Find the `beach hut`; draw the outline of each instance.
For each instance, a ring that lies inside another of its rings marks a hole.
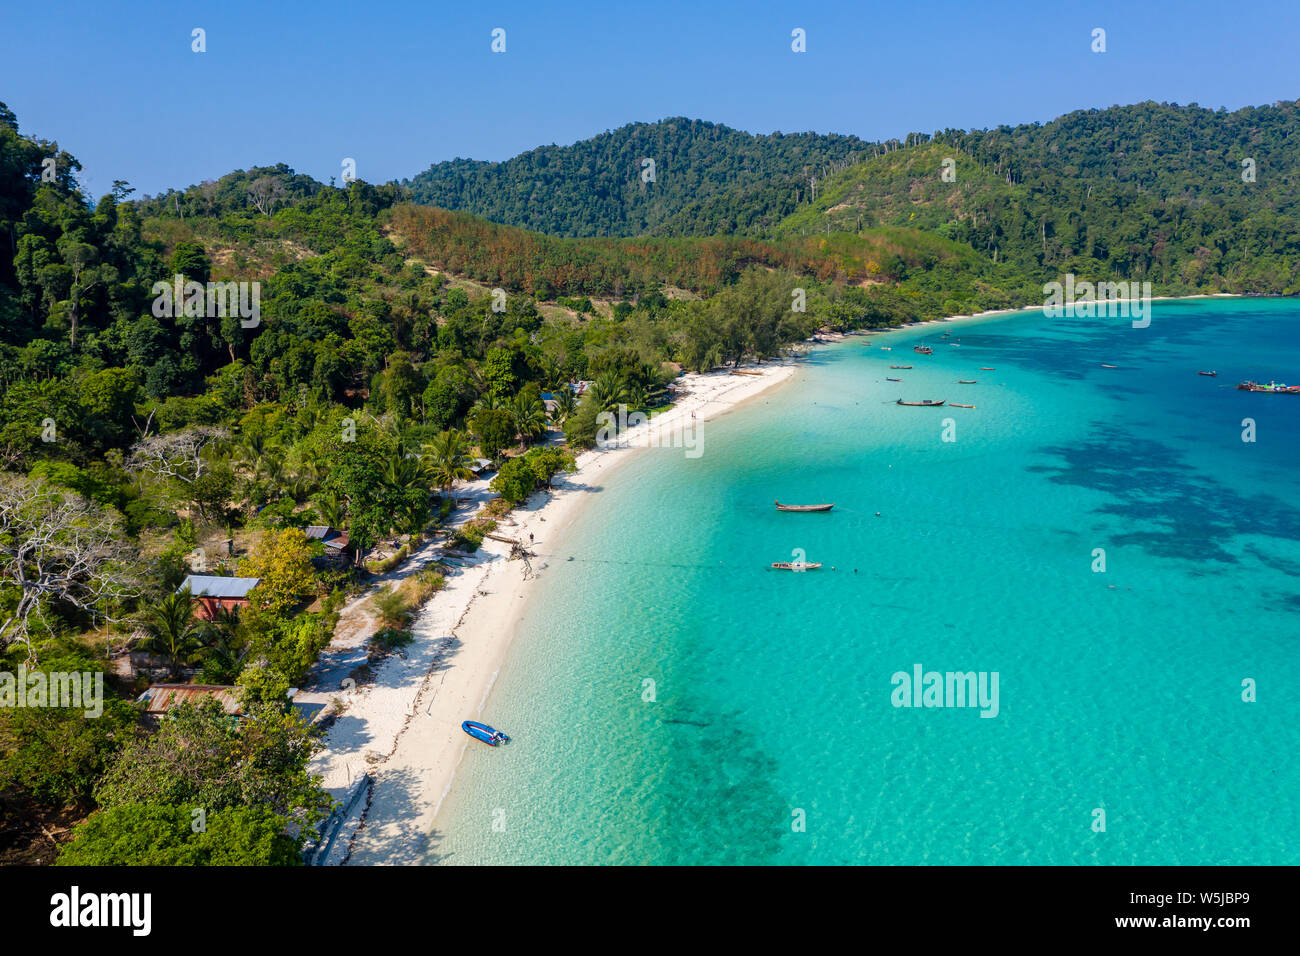
[[[248,605],[250,598],[250,592],[259,584],[260,578],[195,575],[188,575],[177,589],[178,593],[188,589],[197,601],[196,614],[201,618],[212,620],[221,608],[228,611]]]
[[[185,703],[197,703],[207,699],[215,699],[227,714],[238,717],[243,715],[242,694],[243,688],[238,686],[161,683],[153,685],[138,697],[137,701],[145,704],[145,714],[156,717],[162,716],[175,707]]]
[[[325,548],[324,561],[329,564],[346,564],[349,560],[348,550],[349,546],[349,536],[347,532],[335,529],[327,525],[310,525],[305,530],[306,537],[310,540],[320,540]]]
[[[168,683],[159,683],[151,686],[138,697],[137,702],[145,704],[145,715],[156,719],[166,715],[172,709],[183,704],[196,704],[209,699],[215,700],[228,715],[238,720],[245,716],[243,701],[244,688],[239,686]],[[286,697],[291,703],[298,692],[298,688],[289,688]]]

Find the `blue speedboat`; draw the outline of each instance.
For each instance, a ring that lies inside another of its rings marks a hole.
[[[493,746],[508,742],[510,738],[506,734],[480,722],[467,720],[462,723],[462,728],[467,734],[476,739]]]

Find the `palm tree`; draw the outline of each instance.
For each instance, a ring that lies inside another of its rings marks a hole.
[[[205,638],[209,642],[200,655],[202,661],[205,681],[211,679],[214,683],[231,683],[239,674],[250,650],[239,634],[239,617],[236,610],[220,608],[207,625]]]
[[[323,523],[333,528],[340,529],[344,527],[346,510],[344,504],[335,493],[330,492],[317,495],[312,501]]]
[[[647,396],[644,388],[638,384],[630,386],[627,390],[627,399],[626,403],[629,411],[645,412],[648,404]]]
[[[522,392],[515,396],[509,404],[507,409],[514,420],[516,433],[522,445],[528,440],[537,438],[545,433],[547,425],[545,405],[539,399]]]
[[[289,485],[289,489],[295,501],[304,501],[319,488],[322,475],[321,469],[315,460],[307,459],[297,470]]]
[[[432,481],[428,468],[419,456],[397,453],[388,461],[384,477],[387,484],[398,492],[398,499],[403,502],[401,518],[405,518],[404,527],[417,532],[427,517],[429,500],[428,488]]]
[[[260,461],[271,449],[275,447],[273,442],[267,440],[260,432],[245,436],[235,451],[235,457],[243,463],[248,465],[252,473],[256,476]]]
[[[588,393],[598,412],[608,412],[617,413],[619,405],[626,405],[629,397],[629,391],[625,382],[617,373],[611,371],[600,374],[588,389]]]
[[[466,418],[472,418],[481,410],[493,410],[505,408],[505,405],[499,397],[491,392],[486,392],[473,404]]]
[[[165,656],[169,662],[169,671],[173,677],[178,676],[182,664],[192,659],[204,646],[201,638],[206,626],[194,617],[195,599],[187,589],[166,596],[146,614],[141,624],[146,636],[140,645],[147,650]]]
[[[457,480],[468,480],[475,475],[470,468],[471,460],[469,453],[469,447],[462,432],[452,430],[442,432],[432,441],[423,445],[431,478],[445,496]]]
[[[562,385],[560,389],[554,396],[554,407],[551,413],[552,420],[558,425],[562,425],[577,409],[578,401],[573,391],[567,383]]]

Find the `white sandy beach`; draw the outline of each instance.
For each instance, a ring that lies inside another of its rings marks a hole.
[[[315,685],[296,699],[301,703],[323,705],[340,698],[344,705],[312,767],[335,798],[345,802],[368,772],[374,785],[358,799],[329,848],[316,862],[326,864],[420,864],[427,858],[427,840],[466,746],[479,746],[460,730],[462,720],[480,718],[488,709],[490,695],[528,601],[546,575],[544,556],[531,558],[534,577],[526,578],[523,562],[508,559],[510,545],[489,539],[422,608],[413,626],[414,642],[377,665],[373,681],[350,687],[346,676],[365,659],[366,641],[373,627],[364,614],[352,614],[352,627],[341,626],[313,675]],[[496,533],[525,542],[532,533],[539,556],[556,550],[565,531],[586,504],[593,503],[615,469],[635,453],[638,435],[706,422],[790,378],[796,371],[797,359],[746,366],[747,375],[718,372],[685,375],[678,380],[678,400],[671,410],[628,432],[628,446],[582,453],[574,474],[557,476],[554,491],[537,494],[499,523]],[[855,334],[872,338],[931,324],[973,324],[1038,306],[929,320],[893,329]],[[494,496],[484,479],[457,487],[454,495],[470,504],[456,516],[464,521]],[[380,582],[394,581],[416,571],[442,554],[441,542],[433,542]],[[345,621],[365,600],[361,597],[343,612]],[[819,343],[839,341],[848,335],[821,335]]]
[[[358,799],[328,850],[316,862],[326,864],[420,864],[426,859],[428,837],[466,746],[481,746],[461,731],[461,721],[481,717],[529,598],[546,575],[543,557],[531,558],[534,576],[526,579],[523,562],[508,559],[510,545],[487,538],[474,558],[422,607],[413,627],[415,642],[377,665],[374,680],[356,688],[345,683],[348,672],[365,659],[365,629],[340,628],[314,675],[315,686],[297,698],[300,703],[321,705],[340,697],[346,706],[325,736],[326,747],[314,760],[312,770],[323,775],[325,788],[344,802],[368,772],[374,785]],[[628,446],[582,453],[575,473],[556,477],[554,491],[538,493],[499,524],[496,534],[526,541],[531,532],[538,552],[553,552],[564,532],[585,505],[596,500],[612,472],[635,453],[639,436],[698,426],[792,377],[797,362],[783,359],[745,368],[754,374],[711,373],[686,375],[677,380],[678,400],[670,410],[628,432]],[[429,544],[389,579],[404,575],[438,557],[440,544]],[[486,480],[456,488],[455,495],[482,504],[491,496]]]

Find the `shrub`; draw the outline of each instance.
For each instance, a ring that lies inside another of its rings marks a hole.
[[[413,609],[404,596],[396,591],[385,590],[374,597],[372,602],[375,609],[378,620],[382,628],[398,628],[405,627],[410,622]]]

